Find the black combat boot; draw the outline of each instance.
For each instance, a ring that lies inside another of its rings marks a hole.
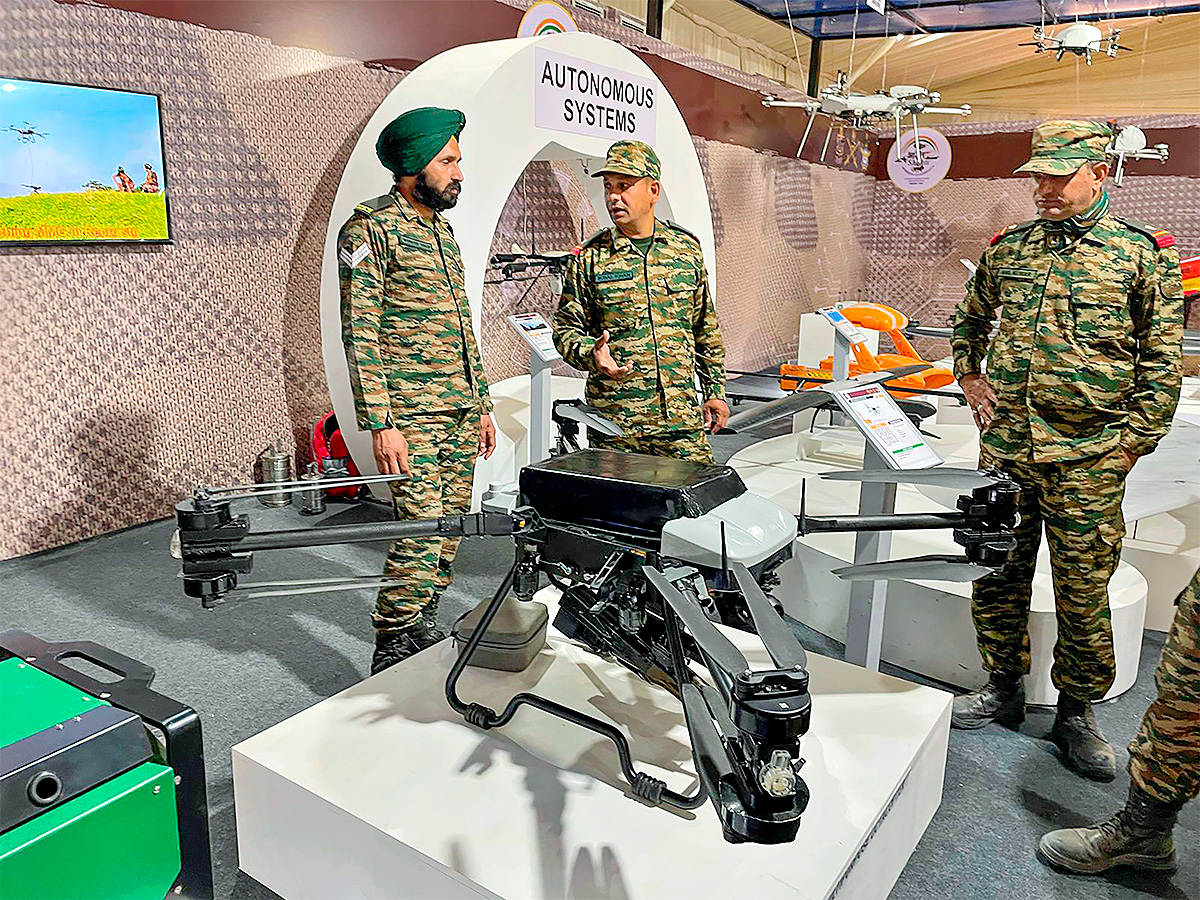
[[[428,626],[423,619],[418,619],[416,623],[402,630],[391,632],[377,632],[370,673],[373,675],[402,661],[412,655],[443,640],[447,635],[435,626]]]
[[[1110,781],[1115,778],[1116,770],[1115,752],[1100,730],[1092,705],[1089,701],[1081,701],[1060,692],[1058,700],[1058,710],[1051,734],[1051,738],[1061,751],[1069,767],[1086,777],[1101,781]]]
[[[1023,678],[1020,674],[997,672],[991,672],[987,683],[980,690],[953,698],[951,727],[962,729],[977,729],[993,721],[1008,725],[1018,725],[1025,719],[1025,696]]]
[[[1089,827],[1055,830],[1044,835],[1039,843],[1038,856],[1044,862],[1056,868],[1075,873],[1089,874],[1102,872],[1119,865],[1154,871],[1169,872],[1177,868],[1172,834],[1177,815],[1183,804],[1169,804],[1158,801],[1131,783],[1126,806],[1106,821]]]

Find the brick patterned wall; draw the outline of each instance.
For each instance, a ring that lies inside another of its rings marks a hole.
[[[0,456],[8,467],[0,497],[0,559],[42,550],[170,514],[173,503],[198,483],[232,483],[247,479],[255,457],[269,442],[305,453],[312,421],[329,407],[317,324],[321,255],[334,193],[347,158],[370,114],[405,73],[225,32],[103,8],[41,0],[5,0],[0,9],[0,74],[160,93],[175,244],[164,247],[0,248],[0,398]],[[962,288],[961,255],[974,259],[992,232],[1031,215],[1026,184],[1018,180],[949,183],[912,198],[868,177],[726,144],[695,139],[714,211],[718,277],[715,292],[731,368],[757,369],[792,357],[800,313],[840,300],[867,297],[892,303],[927,321],[941,321]],[[531,222],[541,248],[570,246],[602,224],[568,171],[553,164],[536,163],[520,179],[501,218],[493,249],[528,245]],[[546,280],[486,286],[481,324],[487,374],[494,380],[527,372],[527,354],[503,319],[518,307],[550,313],[553,301]],[[1117,208],[1176,231],[1185,252],[1200,252],[1196,184],[1142,175],[1114,193]]]

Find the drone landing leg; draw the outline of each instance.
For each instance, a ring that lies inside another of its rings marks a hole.
[[[634,795],[652,805],[666,805],[683,810],[696,809],[705,803],[707,796],[702,786],[693,796],[682,795],[667,788],[664,782],[647,774],[634,771],[629,742],[621,731],[613,725],[545,698],[525,692],[515,695],[500,714],[480,703],[464,703],[457,695],[457,682],[483,638],[513,584],[518,562],[514,561],[483,614],[475,630],[452,667],[446,681],[445,694],[449,705],[472,725],[486,730],[507,724],[521,705],[528,705],[593,731],[612,740],[616,746],[622,771]]]

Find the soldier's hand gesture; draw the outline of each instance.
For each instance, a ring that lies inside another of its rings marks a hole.
[[[958,381],[968,404],[972,410],[975,422],[980,431],[986,430],[991,424],[995,410],[996,396],[989,381],[984,375],[979,374],[963,375]]]
[[[396,474],[411,475],[410,470],[407,441],[401,432],[393,427],[372,430],[372,449],[377,466],[381,474]]]
[[[604,376],[618,381],[623,380],[629,376],[633,370],[632,365],[619,366],[614,360],[608,346],[609,334],[608,330],[604,330],[601,336],[596,341],[592,352],[597,368],[598,373]]]

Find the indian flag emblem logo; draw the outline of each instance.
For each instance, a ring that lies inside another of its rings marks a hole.
[[[544,35],[578,31],[578,27],[569,12],[563,7],[551,0],[540,0],[527,9],[518,28],[517,37],[536,37]]]

